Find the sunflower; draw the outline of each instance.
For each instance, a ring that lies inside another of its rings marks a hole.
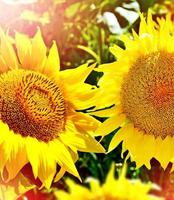
[[[103,147],[94,139],[93,134],[94,130],[98,127],[99,122],[91,116],[80,111],[80,110],[94,106],[95,100],[95,95],[97,90],[90,85],[83,83],[94,67],[85,64],[75,69],[60,71],[59,58],[55,41],[49,51],[44,44],[40,31],[31,39],[21,33],[16,33],[15,40],[11,38],[0,29],[0,158],[0,169],[2,176],[4,168],[8,173],[8,177],[6,181],[13,179],[20,170],[27,164],[31,165],[34,178],[38,178],[48,189],[55,175],[57,166],[61,168],[54,180],[58,180],[66,171],[79,178],[79,175],[74,164],[78,157],[77,151],[92,152],[97,152],[104,153]]]
[[[115,179],[114,174],[115,170],[115,166],[113,164],[107,176],[106,181],[103,185],[100,185],[99,181],[91,178],[89,180],[90,189],[87,188],[76,183],[69,179],[66,182],[68,186],[69,190],[69,192],[61,191],[62,190],[56,191],[55,190],[55,195],[61,200],[158,200],[162,199],[149,194],[149,191],[153,188],[153,184],[149,183],[143,183],[139,180],[130,180],[125,177],[126,169],[127,168],[123,167],[122,172],[118,179]]]
[[[173,146],[174,142],[174,26],[169,15],[165,18],[157,19],[157,22],[153,21],[151,13],[149,11],[147,19],[141,14],[141,20],[138,35],[134,30],[131,37],[124,35],[120,37],[123,42],[125,47],[124,49],[116,45],[111,48],[111,52],[116,56],[117,61],[113,63],[100,66],[99,70],[101,70],[105,73],[102,79],[100,80],[99,85],[107,90],[109,94],[108,104],[113,105],[111,109],[107,111],[107,115],[111,116],[97,129],[96,134],[103,134],[103,136],[113,131],[117,128],[119,129],[112,139],[109,147],[109,151],[113,150],[122,140],[122,152],[128,150],[130,156],[133,161],[136,161],[137,167],[144,165],[149,169],[151,159],[154,158],[160,162],[163,168],[166,168],[169,162],[174,162],[174,150]],[[98,113],[102,116],[106,112],[101,110]],[[97,116],[97,112],[93,113]]]

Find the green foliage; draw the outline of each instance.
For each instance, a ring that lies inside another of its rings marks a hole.
[[[133,1],[97,0],[87,0],[83,1],[79,0],[70,0],[54,5],[55,12],[50,14],[50,24],[45,28],[52,30],[49,36],[56,40],[58,45],[61,59],[62,63],[61,64],[62,69],[76,67],[88,60],[92,60],[100,64],[114,61],[114,57],[109,51],[109,46],[119,41],[119,37],[120,33],[129,31],[127,30],[131,28],[132,23],[125,17],[127,13],[122,14],[121,12],[115,8],[121,8],[125,7],[124,9],[132,15],[132,12],[137,13],[137,3],[133,4],[132,5]],[[112,15],[112,20],[109,19],[108,14]],[[49,46],[51,44],[51,40],[48,43]],[[109,22],[114,21],[114,24]],[[54,29],[49,28],[54,26]]]

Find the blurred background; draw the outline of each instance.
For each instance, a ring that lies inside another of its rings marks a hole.
[[[121,34],[126,34],[131,35],[131,29],[137,31],[139,26],[139,12],[143,12],[146,14],[148,10],[151,10],[154,20],[158,17],[164,17],[167,13],[171,13],[171,20],[174,20],[174,0],[0,0],[0,26],[13,37],[16,31],[27,34],[30,38],[34,35],[39,27],[40,28],[46,45],[49,49],[54,39],[56,41],[60,57],[62,70],[70,68],[74,68],[86,62],[91,63],[97,62],[98,64],[109,63],[115,60],[114,56],[109,51],[109,47],[116,43],[124,49],[124,45],[119,38]],[[94,177],[103,182],[112,162],[115,162],[119,172],[126,154],[121,159],[121,143],[116,149],[107,155],[84,153],[79,154],[80,158],[76,165],[83,181],[90,176]],[[139,178],[145,181],[151,181],[158,184],[163,189],[156,194],[165,197],[166,200],[174,200],[174,175],[168,173],[171,167],[170,163],[166,170],[162,170],[159,164],[156,160],[152,160],[152,168],[149,172],[144,166],[138,170],[135,169],[135,163],[128,161],[127,175],[130,179]],[[40,191],[36,189],[30,191],[19,199],[42,199],[55,200],[53,191],[58,188],[66,190],[66,186],[64,181],[69,174],[67,174],[60,182],[53,184],[53,188],[49,191],[44,190]],[[92,84],[96,84],[101,75],[97,73],[92,73],[87,81]],[[109,134],[101,143],[107,148],[113,134]],[[103,119],[98,119],[102,121]]]

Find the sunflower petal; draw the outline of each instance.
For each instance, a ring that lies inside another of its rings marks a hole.
[[[95,135],[99,135],[104,136],[110,133],[116,129],[117,128],[121,126],[124,122],[126,118],[126,116],[122,114],[118,115],[115,115],[103,122],[103,125],[102,123],[98,129],[97,129],[95,133],[97,134]]]
[[[22,142],[23,141],[18,138],[21,136],[19,135],[19,137],[15,138],[17,139],[13,141],[13,146],[11,147],[13,147],[10,152],[11,152],[11,155],[10,155],[8,160],[6,164],[6,166],[8,173],[8,178],[7,182],[8,181],[12,179],[15,178],[16,174],[18,174],[18,173],[25,165],[28,162],[25,150],[23,144],[21,144]],[[12,162],[13,164],[13,165],[11,164]],[[18,136],[18,135],[14,135],[17,136]]]
[[[50,77],[57,77],[59,74],[60,66],[60,62],[57,46],[55,42],[56,41],[54,41],[52,46],[49,52],[49,54],[43,69],[42,68],[42,73],[43,73]]]
[[[72,158],[70,153],[63,143],[62,142],[58,140],[53,140],[55,141],[51,142],[50,148],[51,148],[55,159],[62,168],[63,166],[66,170],[67,171],[77,177],[80,178],[80,177],[75,166]]]
[[[3,73],[8,71],[9,69],[9,67],[2,56],[1,54],[0,56],[0,73]]]
[[[32,49],[31,56],[32,54],[31,59],[32,57],[31,62],[31,64],[30,69],[36,71],[42,67],[46,59],[46,53],[47,49],[43,40],[42,37],[40,29],[39,28],[36,34],[32,40]]]
[[[38,176],[41,181],[42,181],[44,186],[48,189],[49,189],[52,183],[54,177],[56,173],[56,162],[53,155],[51,154],[50,156],[50,149],[48,144],[44,143],[42,143],[41,146],[42,151],[40,151],[40,153],[39,167]]]
[[[122,110],[120,106],[119,107],[117,106],[113,106],[112,108],[108,108],[100,110],[95,111],[91,111],[90,114],[96,116],[104,118],[106,117],[110,117],[114,115],[119,114],[123,111]]]
[[[22,68],[27,69],[27,67],[29,68],[32,57],[31,56],[32,48],[30,39],[25,35],[17,32],[15,36],[15,39],[17,51],[18,55],[21,65]]]
[[[16,55],[12,46],[8,39],[8,38],[4,33],[0,27],[0,41],[1,39],[0,46],[0,51],[2,56],[5,61],[5,62],[9,68],[13,69],[17,69],[18,68],[18,64],[17,60]]]
[[[84,64],[80,66],[79,67],[74,69],[70,69],[62,71],[60,75],[61,75],[62,80],[65,80],[65,84],[68,84],[68,86],[72,84],[78,83],[80,82],[84,82],[88,76],[92,71],[95,67],[96,65],[94,64],[88,67],[88,64]]]
[[[40,148],[39,143],[35,138],[27,137],[26,140],[26,147],[27,155],[28,159],[31,164],[33,172],[33,174],[35,178],[36,179],[38,175],[39,163]]]
[[[85,130],[85,132],[94,131],[99,127],[101,123],[93,117],[85,113],[83,113],[77,112],[79,113],[75,113],[74,118],[73,116],[72,120],[75,126],[75,128],[79,130],[79,132],[81,128],[83,133]]]
[[[125,138],[126,134],[128,134],[129,130],[129,126],[131,125],[126,125],[122,127],[121,127],[113,137],[109,145],[108,152],[110,152],[117,147],[120,142]]]
[[[62,178],[66,171],[62,166],[61,168],[58,173],[57,173],[55,178],[54,181],[55,182],[57,182]]]
[[[71,146],[75,148],[80,151],[85,152],[92,152],[101,153],[105,153],[105,150],[100,143],[95,140],[94,138],[87,134],[77,134],[68,133],[64,134],[61,134],[60,137],[62,141],[63,142],[68,146],[71,148]]]

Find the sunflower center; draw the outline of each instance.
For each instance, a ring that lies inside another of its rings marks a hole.
[[[142,131],[146,134],[150,134],[156,137],[160,136],[163,139],[168,136],[174,136],[174,54],[162,51],[149,54],[138,58],[131,67],[124,79],[121,90],[121,101],[123,106],[124,112],[129,120],[133,123],[135,127]]]
[[[6,73],[0,74],[0,118],[3,122],[8,124],[9,128],[14,131],[14,133],[20,134],[25,137],[26,136],[30,136],[42,141],[47,142],[52,140],[58,136],[60,132],[64,130],[65,122],[65,104],[64,99],[60,90],[58,86],[53,82],[43,75],[35,72],[23,70],[13,70]]]

